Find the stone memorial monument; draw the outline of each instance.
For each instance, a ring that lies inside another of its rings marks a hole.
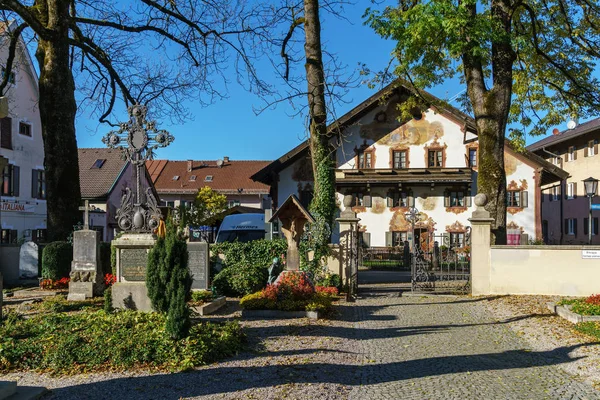
[[[191,290],[209,290],[209,244],[205,242],[187,242],[188,260],[188,266],[192,280]]]
[[[130,119],[127,123],[120,123],[119,130],[109,132],[102,140],[109,148],[121,150],[128,162],[132,165],[134,177],[133,190],[127,186],[122,197],[120,207],[117,211],[116,217],[119,228],[126,233],[111,242],[116,249],[116,263],[117,281],[112,287],[113,308],[128,308],[144,311],[152,310],[145,283],[148,253],[155,243],[154,230],[158,228],[162,217],[157,200],[154,196],[151,187],[142,190],[141,177],[144,172],[146,161],[151,160],[155,149],[168,146],[174,139],[168,131],[156,129],[155,121],[146,121],[147,107],[140,105],[134,105],[127,108]]]
[[[300,263],[299,244],[304,231],[304,227],[307,222],[314,223],[315,221],[311,214],[305,209],[295,195],[290,195],[282,205],[277,210],[268,222],[272,222],[278,219],[281,221],[281,229],[287,241],[288,246],[286,256],[286,262],[285,271],[295,271],[299,270]]]
[[[73,231],[73,259],[71,265],[68,300],[73,301],[80,301],[100,294],[103,287],[103,281],[100,256],[100,233],[89,229],[89,213],[90,209],[88,199],[83,207],[78,208],[84,212],[84,223],[83,230]]]
[[[30,241],[26,242],[21,246],[19,254],[19,279],[38,279],[38,268],[39,250],[38,245],[34,242]]]

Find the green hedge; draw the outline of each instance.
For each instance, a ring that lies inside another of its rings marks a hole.
[[[56,280],[60,279],[64,277],[68,277],[71,269],[71,264],[73,256],[73,249],[71,244],[65,241],[58,241],[56,242],[51,242],[44,247],[42,257],[42,278]]]
[[[243,243],[238,242],[214,244],[211,248],[213,256],[213,265],[217,262],[216,255],[220,254],[224,256],[223,269],[219,272],[214,271],[213,286],[216,293],[233,296],[243,296],[260,290],[266,286],[268,278],[268,268],[271,264],[274,257],[278,257],[287,251],[287,242],[281,238],[276,240],[259,240]]]

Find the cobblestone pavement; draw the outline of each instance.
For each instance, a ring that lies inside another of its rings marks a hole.
[[[207,366],[191,372],[172,374],[154,374],[147,372],[82,375],[57,379],[37,374],[12,374],[7,379],[19,379],[21,385],[45,385],[53,390],[45,399],[160,399],[199,398],[241,399],[507,399],[600,399],[600,393],[566,373],[560,366],[574,362],[569,354],[577,346],[555,347],[546,351],[534,351],[509,328],[506,320],[496,321],[486,309],[485,300],[466,297],[398,297],[398,290],[377,286],[354,304],[339,304],[340,316],[331,320],[244,320],[251,350],[233,359]],[[239,310],[231,305],[219,318],[239,317]]]
[[[506,327],[506,321],[494,321],[482,303],[483,299],[461,297],[389,297],[393,294],[378,293],[361,301],[356,309],[358,321],[355,325],[357,337],[357,349],[363,358],[360,368],[360,385],[355,385],[350,393],[350,399],[600,399],[600,393],[587,384],[577,381],[558,366],[573,361],[569,354],[576,346],[557,348],[543,352],[532,351],[524,341]]]

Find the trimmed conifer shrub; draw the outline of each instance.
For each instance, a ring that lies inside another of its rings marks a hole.
[[[52,242],[44,247],[42,255],[42,278],[47,279],[58,280],[62,278],[69,277],[69,273],[71,269],[71,262],[73,258],[73,248],[71,244],[67,242],[58,241],[56,242]]]
[[[166,330],[173,339],[179,339],[187,335],[190,325],[187,303],[191,298],[190,292],[192,281],[187,265],[188,258],[186,242],[178,232],[171,220],[168,220],[165,238],[158,238],[157,242],[150,252],[148,258],[148,265],[146,279],[146,283],[150,300],[155,311],[167,314],[167,321]]]

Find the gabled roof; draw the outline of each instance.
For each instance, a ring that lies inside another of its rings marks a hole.
[[[342,129],[346,126],[355,122],[367,113],[380,106],[380,100],[386,96],[399,93],[413,93],[414,89],[405,80],[398,78],[391,83],[368,98],[328,126],[328,132],[331,133],[338,129]],[[305,153],[308,149],[308,139],[288,152],[259,171],[251,177],[253,180],[261,182],[270,182],[270,174],[281,170],[301,157],[306,155]],[[463,125],[463,130],[472,132],[476,134],[476,126],[473,118],[456,108],[449,105],[442,105],[443,101],[435,96],[425,91],[419,91],[420,96],[433,105],[432,107],[439,113],[446,116]]]
[[[270,188],[265,184],[253,181],[250,177],[270,163],[269,161],[226,161],[220,168],[215,160],[209,161],[185,161],[153,160],[146,163],[147,168],[151,175],[158,193],[165,194],[171,193],[192,194],[205,186],[209,186],[214,190],[223,194],[268,194]],[[188,171],[188,163],[191,163],[191,171]]]
[[[18,57],[18,54],[23,54],[25,58],[25,67],[28,71],[28,75],[32,78],[33,82],[33,89],[35,93],[39,96],[39,89],[38,76],[32,60],[31,55],[22,37],[23,36],[19,36],[18,44],[16,53],[15,58]],[[7,31],[11,31],[15,29],[17,24],[16,20],[12,20],[7,23],[5,22],[0,22],[0,37],[2,41],[6,39],[6,40],[10,41]],[[17,67],[13,62],[13,68]]]
[[[592,120],[585,122],[570,130],[565,130],[556,135],[552,135],[527,146],[527,150],[532,151],[536,151],[546,147],[554,145],[580,137],[586,134],[600,129],[600,117]]]
[[[126,165],[126,161],[123,159],[121,151],[104,148],[79,148],[78,153],[79,175],[82,199],[106,199],[110,193],[113,186],[122,173]],[[102,164],[100,168],[92,168],[97,160],[105,160]]]

